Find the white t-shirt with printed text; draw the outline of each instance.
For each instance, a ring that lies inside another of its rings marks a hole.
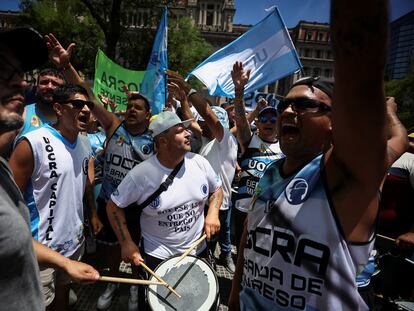
[[[173,255],[182,253],[186,250],[203,234],[204,224],[204,207],[209,195],[221,187],[220,177],[216,174],[206,159],[199,155],[189,152],[185,156],[184,162],[167,191],[162,192],[155,200],[142,210],[140,219],[141,231],[144,242],[145,253],[157,258],[165,259]],[[126,176],[111,197],[112,201],[120,208],[124,208],[134,203],[141,204],[159,188],[160,184],[168,177],[172,170],[163,166],[159,161],[156,154],[133,168]],[[206,247],[205,243],[196,248],[197,255]]]

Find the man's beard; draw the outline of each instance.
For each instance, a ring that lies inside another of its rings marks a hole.
[[[23,126],[24,122],[23,118],[21,117],[17,117],[19,118],[6,118],[4,119],[0,118],[0,133],[3,133],[20,129]]]
[[[53,103],[53,96],[49,94],[47,94],[51,96],[47,96],[48,98],[45,97],[45,96],[38,94],[36,96],[36,100],[39,104],[39,102],[44,105],[52,105]]]

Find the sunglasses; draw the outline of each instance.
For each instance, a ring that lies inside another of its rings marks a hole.
[[[322,111],[327,112],[331,111],[331,107],[324,103],[312,99],[306,98],[296,98],[286,99],[286,98],[279,102],[277,109],[279,114],[286,110],[290,105],[292,108],[292,110],[298,113],[314,113]]]
[[[67,100],[63,102],[59,102],[59,104],[70,104],[76,109],[81,109],[86,105],[89,109],[93,109],[94,103],[90,101],[81,100],[77,99],[73,99],[71,100]]]
[[[259,116],[258,118],[259,122],[263,123],[270,122],[273,124],[275,124],[277,120],[277,117],[275,116]]]

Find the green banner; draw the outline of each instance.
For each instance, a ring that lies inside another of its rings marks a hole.
[[[115,63],[106,56],[102,50],[98,49],[95,62],[95,73],[94,86],[93,90],[97,99],[99,94],[103,95],[114,101],[118,105],[116,110],[125,110],[127,103],[127,97],[121,88],[125,83],[130,91],[139,91],[139,87],[143,79],[145,71],[135,71],[126,69]]]

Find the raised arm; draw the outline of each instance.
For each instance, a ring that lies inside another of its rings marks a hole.
[[[71,56],[76,44],[72,43],[65,49],[58,40],[52,33],[47,34],[49,35],[45,35],[45,39],[46,43],[49,53],[49,57],[50,61],[54,64],[57,69],[61,70],[66,80],[71,83],[80,85],[83,84],[83,80],[74,68],[71,63]]]
[[[335,58],[335,85],[333,99],[332,119],[333,127],[332,135],[334,147],[334,155],[348,172],[349,177],[361,183],[369,193],[376,192],[386,170],[387,165],[386,156],[386,144],[387,140],[385,99],[383,85],[383,74],[386,57],[388,19],[387,0],[370,0],[366,1],[350,0],[333,0],[331,12],[332,39]]]
[[[234,101],[235,109],[235,117],[234,117],[237,129],[237,138],[239,143],[241,147],[242,154],[247,148],[252,136],[252,133],[250,128],[250,124],[246,116],[245,106],[243,100],[244,88],[248,81],[250,74],[250,70],[244,72],[243,66],[241,62],[237,62],[233,65],[233,69],[231,73],[234,85],[235,85],[235,97]]]
[[[89,99],[95,103],[94,107],[92,111],[95,116],[99,121],[104,129],[107,136],[108,137],[112,136],[113,132],[119,125],[121,121],[114,115],[105,109],[96,99],[91,89],[79,75],[75,68],[72,65],[70,61],[73,50],[76,45],[72,42],[66,50],[54,35],[50,33],[51,34],[45,36],[45,38],[49,52],[49,58],[56,67],[62,71],[66,80],[71,83],[83,86],[88,91]]]
[[[387,150],[388,166],[391,166],[408,148],[408,139],[407,132],[405,128],[398,118],[397,114],[397,105],[393,97],[387,97],[386,106],[387,113],[386,118],[388,133]]]
[[[168,79],[169,83],[174,83],[180,87],[185,93],[195,108],[205,121],[209,128],[212,134],[218,141],[222,140],[224,135],[224,131],[223,127],[208,103],[205,99],[196,92],[192,90],[190,85],[177,73],[173,71],[167,70]]]
[[[388,166],[387,153],[387,132],[385,99],[383,87],[383,74],[387,43],[387,0],[369,0],[365,1],[349,0],[332,0],[331,19],[332,37],[335,60],[335,83],[332,108],[332,139],[333,147],[327,151],[325,158],[327,182],[329,187],[335,209],[346,239],[357,242],[365,242],[370,238],[378,211],[378,192]]]
[[[193,120],[190,125],[191,130],[196,136],[200,138],[202,134],[202,131],[198,123],[194,118],[193,114],[191,111],[189,104],[188,99],[184,90],[183,90],[176,84],[172,82],[168,83],[168,91],[171,96],[175,99],[179,100],[181,104],[182,114],[184,120],[188,120],[191,119]]]

